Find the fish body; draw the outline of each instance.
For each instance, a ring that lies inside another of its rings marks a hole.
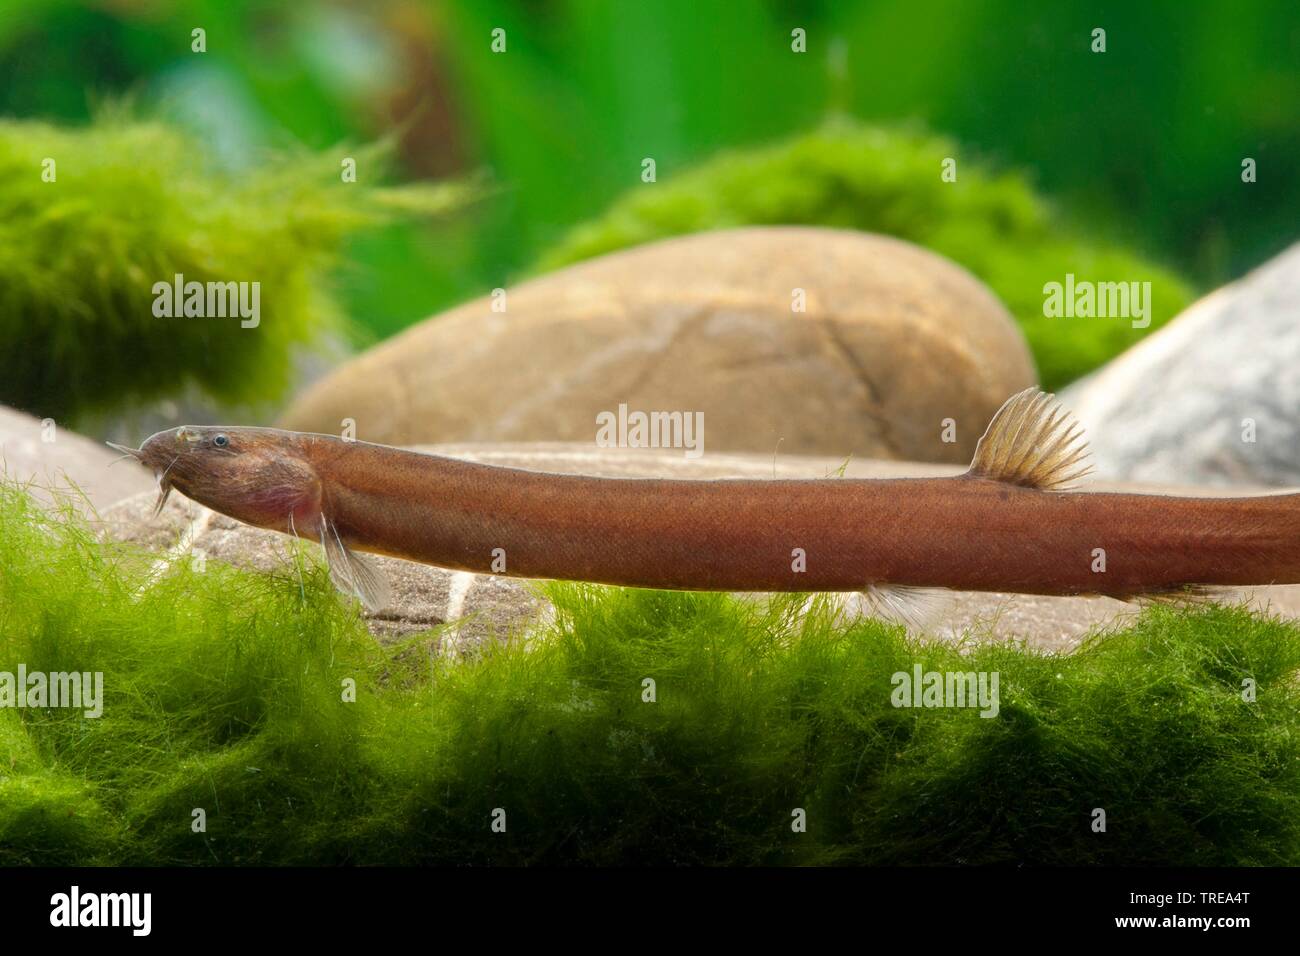
[[[1083,473],[1083,449],[1075,428],[1048,396],[1030,390],[1010,399],[990,425],[965,476],[938,479],[686,480],[610,478],[551,474],[492,466],[323,435],[240,427],[181,428],[158,433],[135,454],[163,476],[160,485],[249,524],[321,541],[338,584],[373,607],[387,599],[382,573],[357,553],[368,552],[472,572],[685,590],[774,591],[852,591],[887,588],[940,588],[1060,595],[1098,594],[1124,598],[1170,594],[1191,586],[1241,586],[1300,582],[1300,494],[1207,498],[1061,491]]]

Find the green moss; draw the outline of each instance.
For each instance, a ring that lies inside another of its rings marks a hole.
[[[1300,859],[1300,629],[1236,609],[1150,610],[1132,628],[1095,639],[1074,655],[1050,658],[1012,645],[956,647],[920,643],[877,621],[840,621],[824,601],[802,614],[798,595],[754,604],[722,595],[551,586],[559,614],[528,648],[511,643],[460,665],[432,661],[413,644],[382,649],[311,564],[268,576],[182,561],[150,583],[152,556],[99,542],[73,517],[41,513],[12,485],[0,485],[0,670],[104,671],[106,703],[98,720],[70,710],[0,710],[0,863],[988,863],[1297,864]],[[927,670],[998,671],[1001,711],[989,720],[968,709],[895,709],[890,676],[918,663]],[[792,809],[807,810],[807,833],[791,832]],[[1258,682],[1257,702],[1241,700],[1246,676]],[[1107,811],[1106,833],[1090,829],[1095,807]],[[489,829],[495,807],[506,811],[506,833]],[[191,831],[196,807],[207,811],[207,833]],[[357,702],[342,702],[344,680],[356,680]],[[654,679],[656,702],[643,702],[644,679]]]
[[[0,314],[0,402],[59,419],[177,394],[192,385],[210,398],[229,403],[264,403],[282,396],[292,377],[293,347],[310,343],[342,321],[327,278],[346,236],[396,216],[443,211],[464,200],[468,190],[454,186],[378,187],[385,146],[317,153],[295,150],[262,156],[239,172],[213,166],[203,144],[161,122],[135,120],[112,108],[87,128],[69,129],[31,121],[0,121]],[[242,329],[238,318],[156,318],[153,284],[171,281],[179,273],[188,281],[260,282],[260,325]],[[343,183],[340,162],[345,155],[358,160],[358,182]],[[44,180],[52,160],[53,182]]]
[[[884,233],[912,241],[953,259],[988,284],[1001,298],[1023,328],[1045,387],[1057,388],[1106,362],[1188,305],[1193,291],[1179,276],[1136,255],[1080,236],[1018,174],[994,172],[947,139],[912,132],[883,130],[835,120],[813,132],[773,146],[728,152],[686,172],[665,175],[662,182],[634,187],[599,218],[576,228],[541,259],[538,269],[550,269],[643,243],[695,231],[761,224],[819,225]],[[1068,272],[1079,281],[1151,281],[1151,327],[1136,330],[1124,319],[1047,318],[1043,314],[1045,283],[1064,282]],[[957,182],[941,182],[940,172],[945,157],[959,158]]]

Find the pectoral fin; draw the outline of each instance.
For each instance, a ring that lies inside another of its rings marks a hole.
[[[355,552],[344,543],[335,525],[326,517],[322,516],[321,540],[326,554],[331,580],[341,592],[358,598],[371,614],[384,610],[391,603],[391,588],[386,575],[374,561]]]

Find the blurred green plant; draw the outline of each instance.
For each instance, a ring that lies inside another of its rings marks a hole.
[[[457,169],[487,167],[509,191],[455,227],[398,222],[351,242],[339,297],[371,337],[384,337],[430,314],[508,283],[571,226],[599,213],[638,179],[642,157],[655,157],[661,181],[723,149],[757,145],[804,130],[835,109],[884,125],[918,121],[1011,168],[1031,171],[1034,184],[1091,235],[1161,257],[1206,290],[1241,275],[1295,241],[1300,194],[1300,71],[1296,70],[1295,0],[1236,0],[1231,4],[1114,0],[1028,4],[1021,0],[814,0],[810,3],[697,0],[615,3],[604,0],[385,0],[365,4],[335,0],[170,0],[165,4],[7,0],[0,21],[0,114],[81,121],[88,115],[88,93],[131,93],[199,134],[214,154],[241,156],[283,134],[316,149],[341,141],[368,141],[400,125],[398,157],[407,178],[439,177]],[[508,31],[509,53],[491,52],[494,28]],[[207,53],[191,52],[191,30],[207,29]],[[1092,29],[1107,29],[1107,52],[1092,52]],[[806,30],[807,53],[790,49],[794,28]],[[1241,181],[1247,156],[1259,164],[1257,182]]]
[[[1174,273],[1126,251],[1078,236],[1019,174],[995,171],[975,160],[962,158],[955,183],[940,181],[944,158],[969,155],[945,138],[912,131],[880,129],[834,119],[812,132],[772,146],[727,152],[663,182],[633,187],[602,216],[579,226],[540,259],[537,269],[551,269],[642,243],[696,231],[759,224],[802,224],[864,230],[901,237],[943,254],[972,271],[1000,296],[1024,330],[1045,387],[1058,388],[1099,366],[1171,318],[1190,302],[1193,290]],[[1068,272],[1078,281],[1151,281],[1151,323],[1144,330],[1118,318],[1050,318],[1044,315],[1044,284],[1064,281]]]
[[[78,709],[0,707],[0,865],[177,864],[993,864],[1296,865],[1300,859],[1300,627],[1233,608],[1150,609],[1135,623],[1061,657],[979,640],[960,646],[916,640],[877,620],[845,621],[828,600],[789,594],[758,603],[727,595],[553,585],[556,618],[522,641],[493,646],[466,662],[432,660],[421,636],[382,648],[332,589],[325,569],[298,561],[271,575],[181,560],[157,574],[156,555],[104,541],[71,514],[43,510],[11,483],[0,482],[0,672],[103,672],[103,716],[88,719]],[[999,710],[987,719],[972,708],[895,708],[893,676],[923,670],[999,673]],[[1099,840],[1087,814],[1095,805],[1107,808],[1108,836]],[[496,806],[509,814],[506,835],[489,830]],[[792,809],[807,810],[807,833],[792,832]],[[189,828],[196,806],[207,809],[206,833]],[[1254,702],[1241,698],[1245,677],[1258,683]],[[644,699],[646,677],[655,679],[655,702]]]
[[[403,216],[441,214],[465,202],[476,188],[468,183],[376,186],[390,147],[384,143],[325,152],[288,150],[272,153],[236,173],[209,162],[203,142],[163,122],[132,119],[122,107],[109,107],[89,126],[71,130],[40,122],[0,121],[0,315],[0,402],[60,420],[172,395],[189,385],[221,403],[258,404],[279,398],[291,382],[295,347],[308,346],[345,322],[331,290],[330,273],[348,236]],[[259,282],[260,324],[242,329],[239,318],[156,317],[154,283],[171,283],[178,273],[188,282]],[[343,182],[343,157],[356,159],[358,182]]]

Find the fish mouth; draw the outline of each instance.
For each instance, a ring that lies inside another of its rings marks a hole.
[[[167,473],[170,469],[170,465],[168,469],[160,471],[156,468],[153,469],[159,490],[159,494],[152,512],[152,517],[157,518],[163,509],[174,486],[167,480]],[[129,457],[142,464],[148,465],[142,449],[135,449],[109,441],[105,444],[122,453],[122,458],[116,459],[110,465]]]

